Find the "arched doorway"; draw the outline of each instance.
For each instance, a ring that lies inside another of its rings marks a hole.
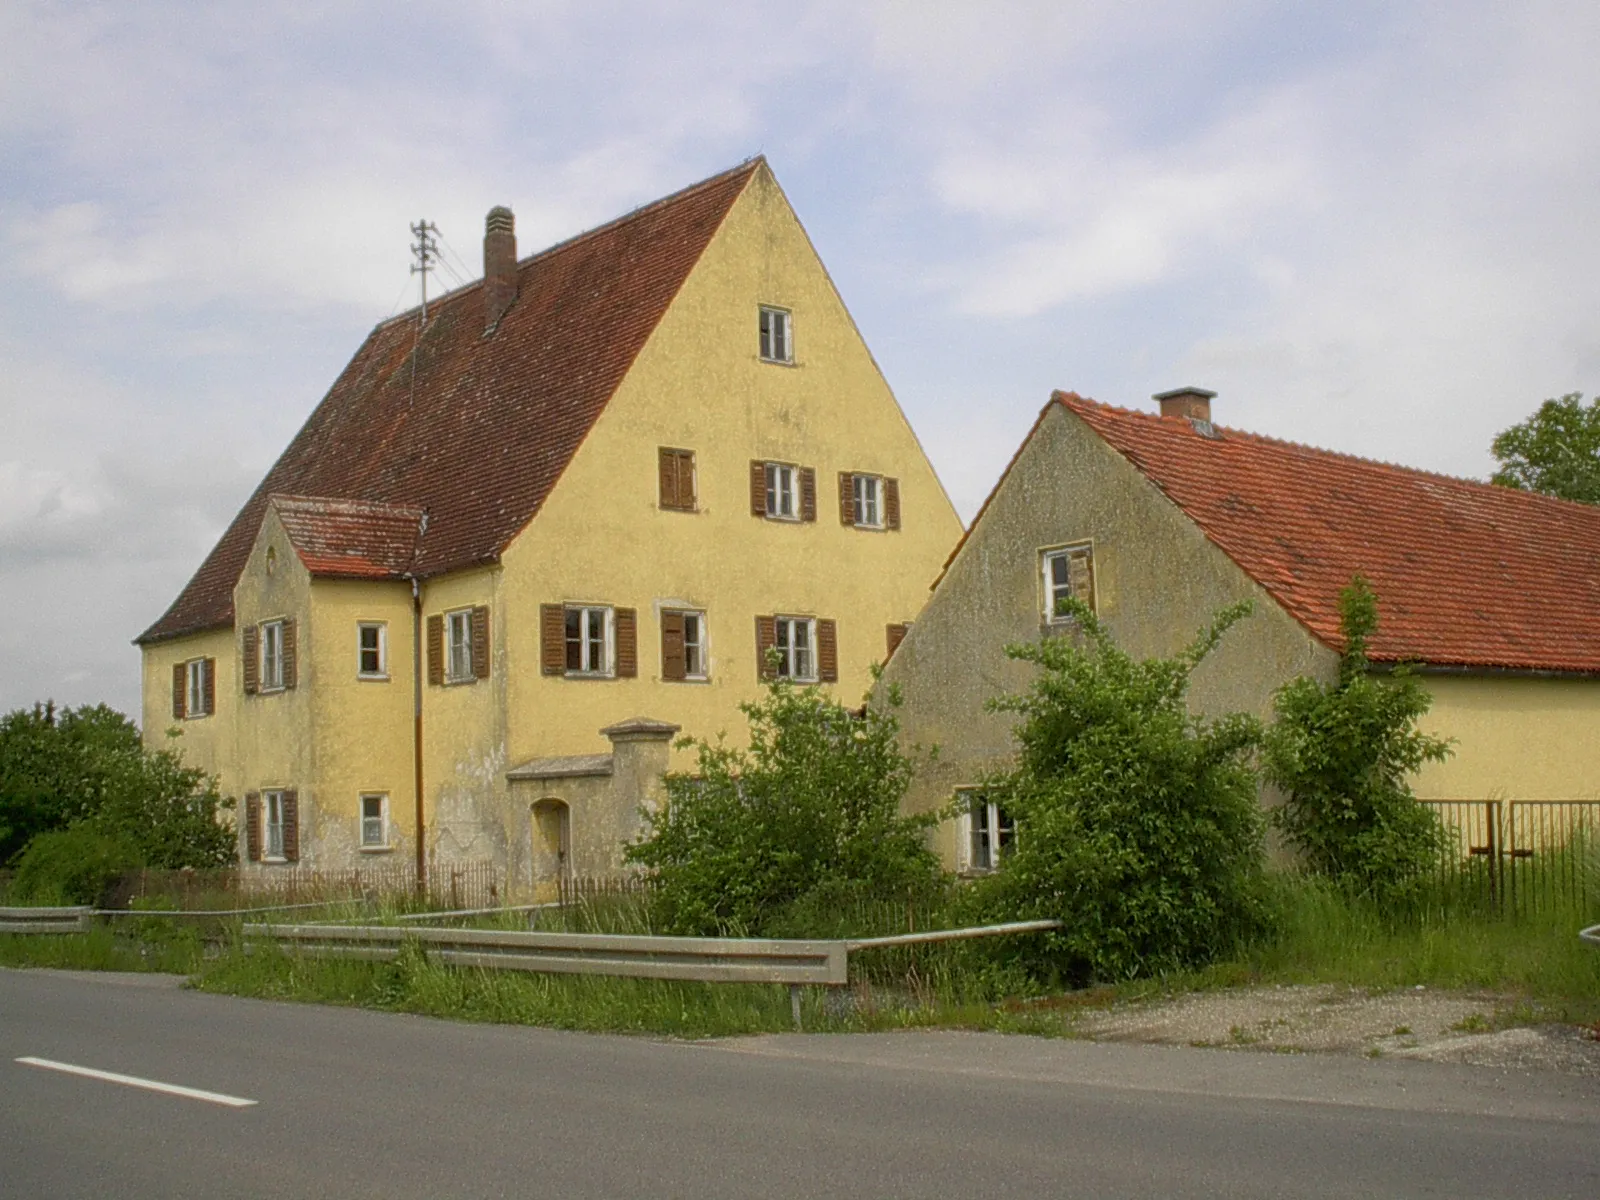
[[[540,899],[546,898],[545,893],[552,893],[551,898],[558,897],[561,882],[571,877],[570,808],[565,802],[554,798],[544,798],[532,805],[532,884]]]

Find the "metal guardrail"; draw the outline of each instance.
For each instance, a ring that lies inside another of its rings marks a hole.
[[[556,973],[596,974],[710,982],[759,982],[789,984],[844,984],[847,980],[847,951],[845,942],[762,939],[721,939],[381,926],[245,925],[245,938],[268,938],[311,956],[393,961],[406,941],[415,941],[445,964]]]
[[[609,975],[689,981],[788,984],[795,1029],[801,1029],[801,988],[806,985],[842,986],[848,982],[848,955],[853,951],[1041,931],[1061,927],[1058,920],[1039,920],[853,940],[726,939],[384,926],[245,925],[245,938],[269,939],[310,956],[393,961],[408,940],[420,944],[439,961],[450,965],[556,973]]]
[[[1594,945],[1600,946],[1600,925],[1595,925],[1580,931],[1578,935],[1579,938]]]
[[[67,907],[0,907],[0,933],[45,934],[69,934],[89,929],[95,910],[87,906]]]

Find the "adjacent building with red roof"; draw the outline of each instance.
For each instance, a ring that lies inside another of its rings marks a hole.
[[[903,686],[907,738],[941,747],[939,759],[919,783],[916,804],[941,804],[1011,758],[1009,718],[982,711],[986,698],[1027,687],[1032,669],[1005,658],[1004,645],[1059,630],[1053,601],[1070,593],[1090,604],[1120,644],[1138,656],[1170,654],[1189,642],[1217,610],[1242,598],[1255,607],[1197,672],[1190,700],[1201,711],[1246,710],[1269,718],[1273,691],[1297,674],[1332,677],[1342,648],[1337,603],[1340,590],[1359,572],[1377,593],[1381,622],[1368,650],[1378,667],[1413,663],[1434,697],[1428,728],[1457,742],[1449,762],[1427,766],[1416,782],[1419,796],[1443,799],[1595,799],[1600,789],[1600,508],[1300,446],[1213,423],[1210,392],[1190,387],[1158,396],[1160,414],[1114,407],[1056,392],[945,566],[928,604],[888,665],[884,680]],[[1006,835],[1004,818],[978,801],[961,829],[947,831],[949,857],[977,868]]]
[[[485,221],[484,279],[376,327],[172,604],[143,634],[145,732],[157,744],[176,726],[184,754],[240,799],[240,855],[256,875],[412,863],[492,863],[512,892],[548,889],[562,876],[615,869],[679,731],[707,737],[744,728],[738,705],[754,698],[771,670],[860,696],[961,531],[954,511],[768,165],[759,157],[527,258],[517,258],[513,213],[496,207]]]

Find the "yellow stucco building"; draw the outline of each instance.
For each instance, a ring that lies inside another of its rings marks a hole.
[[[739,704],[757,697],[766,665],[856,699],[920,605],[962,526],[770,168],[759,158],[519,262],[509,210],[488,214],[484,279],[376,328],[167,613],[142,635],[145,736],[157,742],[176,723],[186,760],[215,773],[240,804],[240,856],[262,874],[290,862],[327,870],[381,862],[497,862],[513,892],[539,888],[559,874],[613,871],[664,766],[688,762],[671,737],[742,732]]]
[[[1159,396],[1161,414],[1118,409],[1062,392],[1053,396],[948,563],[928,603],[884,670],[882,685],[901,685],[906,741],[940,747],[938,757],[919,774],[908,804],[927,810],[968,794],[964,816],[941,830],[941,850],[951,866],[987,870],[1013,829],[973,786],[1013,761],[1012,716],[986,711],[986,699],[1027,689],[1035,669],[1007,658],[1004,646],[1071,628],[1052,617],[1056,597],[1071,594],[1091,605],[1119,645],[1137,657],[1174,654],[1225,605],[1249,599],[1254,613],[1232,629],[1191,680],[1190,705],[1205,714],[1244,710],[1269,721],[1274,691],[1296,675],[1335,678],[1340,647],[1338,593],[1359,571],[1379,597],[1380,625],[1369,650],[1375,666],[1414,663],[1434,701],[1423,727],[1455,742],[1450,760],[1426,765],[1415,781],[1417,796],[1435,800],[1592,801],[1600,798],[1600,509],[1309,448],[1215,425],[1209,391],[1181,389]]]

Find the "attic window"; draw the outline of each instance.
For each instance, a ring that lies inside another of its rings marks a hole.
[[[759,310],[759,334],[760,356],[763,361],[788,364],[793,363],[791,330],[792,316],[787,310],[762,305]]]
[[[271,576],[275,571],[277,559],[276,547],[269,546],[266,551],[265,556],[265,569],[268,576]]]

